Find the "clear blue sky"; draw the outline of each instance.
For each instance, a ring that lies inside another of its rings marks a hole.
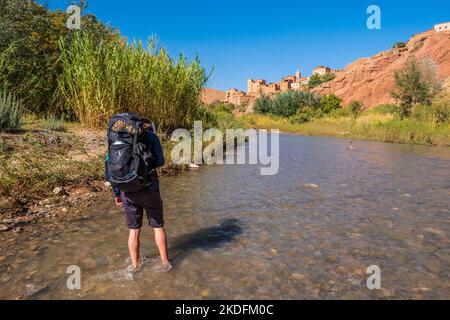
[[[432,28],[435,23],[450,21],[450,0],[409,1],[403,0],[386,0],[308,1],[294,0],[290,1],[188,0],[154,1],[150,0],[88,0],[89,4],[88,12],[93,13],[103,21],[109,23],[130,39],[147,39],[154,34],[173,57],[182,52],[192,59],[198,53],[204,66],[209,70],[214,66],[216,70],[207,86],[224,90],[234,87],[245,90],[247,78],[263,78],[269,81],[278,81],[282,76],[293,74],[298,68],[305,75],[309,75],[316,65],[327,65],[333,68],[341,68],[358,58],[375,54],[390,47],[397,41],[406,41],[412,35]],[[366,27],[367,7],[372,4],[380,5],[382,16],[382,30],[370,30]],[[68,0],[49,0],[51,7],[66,8]]]

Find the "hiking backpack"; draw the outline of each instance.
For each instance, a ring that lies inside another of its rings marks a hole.
[[[150,152],[151,148],[149,141],[145,136],[146,129],[154,130],[153,124],[149,125],[149,121],[129,113],[124,113],[113,116],[109,122],[108,131],[108,153],[105,160],[105,173],[107,181],[114,187],[117,186],[122,192],[132,192],[141,190],[147,185],[151,183],[151,174],[153,170],[150,165],[152,157]]]

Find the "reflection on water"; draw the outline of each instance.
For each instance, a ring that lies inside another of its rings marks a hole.
[[[449,223],[450,169],[450,149],[367,142],[354,142],[355,150],[349,152],[346,140],[282,135],[280,142],[280,173],[275,176],[260,176],[258,166],[214,166],[162,180],[170,251],[176,268],[169,275],[155,272],[159,262],[151,229],[144,228],[142,253],[146,256],[145,268],[132,281],[125,275],[128,263],[127,234],[122,212],[109,201],[102,202],[84,216],[61,222],[59,226],[43,224],[32,226],[34,232],[24,232],[18,239],[1,234],[0,275],[0,298],[51,299],[104,299],[206,299],[227,298],[231,299],[406,298],[450,298],[450,227]],[[82,290],[70,292],[66,286],[66,267],[77,264],[82,269]],[[371,291],[366,288],[366,268],[371,265],[379,265],[382,272],[382,290]]]

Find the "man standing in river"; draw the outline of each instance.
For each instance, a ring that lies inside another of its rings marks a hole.
[[[126,222],[130,232],[129,234],[128,245],[132,263],[132,272],[137,272],[142,266],[140,259],[140,235],[142,226],[144,209],[145,210],[149,224],[154,229],[155,237],[155,241],[159,251],[162,263],[162,272],[168,272],[173,268],[168,259],[167,240],[166,232],[164,228],[163,211],[163,203],[160,194],[158,174],[155,169],[164,165],[165,161],[163,152],[160,141],[154,130],[145,130],[143,140],[144,144],[148,146],[149,162],[151,169],[149,183],[138,191],[128,192],[121,191],[119,186],[114,187],[115,202],[117,206],[122,206],[125,212]]]

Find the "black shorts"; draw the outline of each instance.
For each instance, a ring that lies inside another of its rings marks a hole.
[[[142,190],[144,191],[131,192],[125,193],[121,191],[121,196],[125,213],[127,225],[129,229],[138,229],[142,227],[143,215],[145,209],[150,226],[154,228],[164,228],[163,211],[163,203],[159,191],[149,190]]]

